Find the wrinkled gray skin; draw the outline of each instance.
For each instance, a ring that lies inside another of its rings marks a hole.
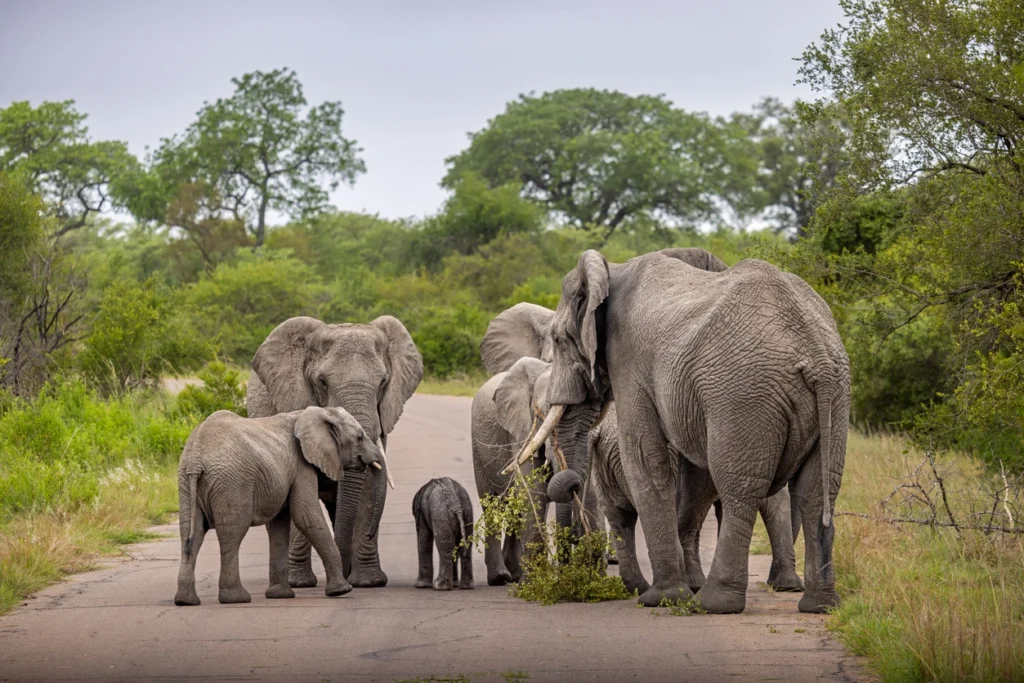
[[[547,398],[550,403],[567,407],[555,432],[577,477],[586,477],[588,434],[605,402],[616,402],[622,470],[644,528],[654,583],[639,599],[645,606],[692,595],[680,545],[691,545],[715,496],[721,497],[723,514],[718,545],[707,579],[696,595],[702,607],[712,613],[735,613],[745,609],[748,552],[755,517],[762,500],[788,486],[800,509],[805,541],[805,591],[799,603],[800,611],[819,612],[838,604],[832,560],[833,530],[831,516],[844,465],[850,401],[850,365],[828,306],[805,282],[762,261],[749,258],[723,272],[707,272],[660,253],[648,254],[611,266],[598,251],[587,250],[563,280],[562,296],[551,325],[553,363]]]
[[[391,316],[382,316],[367,324],[327,324],[309,317],[294,317],[280,324],[259,347],[251,363],[253,371],[247,389],[248,416],[261,417],[316,406],[345,408],[360,424],[370,440],[387,447],[387,436],[394,428],[407,401],[423,378],[422,358],[402,323]],[[319,490],[335,530],[335,540],[343,560],[346,578],[355,587],[383,587],[388,579],[380,567],[377,537],[388,485],[383,472],[354,472],[333,488]],[[317,579],[312,571],[309,541],[301,534],[293,534],[289,554],[289,586],[296,587],[316,586]]]
[[[615,405],[611,403],[606,415],[589,434],[590,474],[587,480],[588,488],[592,485],[599,493],[603,511],[609,525],[619,562],[619,572],[628,590],[636,590],[642,594],[650,587],[640,569],[636,554],[635,529],[638,517],[636,507],[625,478],[620,457],[619,438]],[[773,559],[767,582],[776,591],[803,591],[803,585],[795,570],[795,557],[790,526],[790,500],[787,487],[762,501],[758,509],[765,523],[772,546]],[[705,578],[699,561],[699,524],[697,534],[688,539],[683,536],[684,528],[679,529],[688,586],[693,591],[697,591],[703,586]],[[716,517],[721,506],[716,500]],[[721,529],[721,519],[719,515],[719,533]]]
[[[342,409],[310,408],[259,419],[243,418],[229,411],[216,411],[192,431],[181,455],[178,474],[180,522],[182,551],[175,605],[200,605],[195,588],[195,563],[207,530],[216,528],[221,552],[221,567],[218,598],[221,603],[247,603],[252,599],[239,580],[238,549],[250,526],[266,524],[270,543],[270,585],[266,592],[266,598],[292,598],[295,594],[287,582],[288,547],[291,523],[309,538],[322,556],[327,574],[326,595],[340,596],[353,589],[343,576],[342,560],[320,508],[318,489],[335,488],[344,471],[354,473],[382,460],[379,450],[352,416]]]
[[[490,324],[481,344],[481,354],[486,368],[493,373],[502,372],[522,357],[532,357],[550,361],[554,355],[550,329],[555,312],[533,303],[520,303],[498,315]],[[802,591],[804,586],[795,572],[794,533],[788,530],[791,524],[795,532],[798,516],[794,509],[791,515],[788,489],[762,502],[759,508],[768,531],[773,550],[773,561],[768,583],[780,591]],[[670,248],[657,252],[709,272],[725,272],[729,267],[709,251],[698,248]],[[615,527],[630,524],[627,554],[636,567],[634,535],[635,509],[626,491],[624,478],[619,477],[607,480],[616,496],[616,504],[626,505],[633,512],[615,513]],[[683,547],[689,584],[692,590],[697,590],[704,584],[704,574],[700,565],[699,536],[692,540],[692,547]],[[577,479],[572,472],[557,474],[550,486],[561,495],[571,498],[572,492],[588,491],[590,478]],[[611,449],[618,437],[614,409],[611,423],[605,426],[600,444],[605,463],[614,462],[615,471],[620,471],[617,445]],[[626,573],[632,577],[626,584],[631,588],[648,585],[637,569],[634,573],[631,567]],[[605,505],[597,506],[597,525],[603,528],[602,515],[612,527]],[[591,433],[587,438],[591,453],[600,434]],[[559,519],[567,518],[566,503],[558,503]],[[585,498],[596,504],[598,493],[587,493]],[[715,500],[716,515],[720,521],[720,502]],[[618,563],[617,557],[608,561]]]
[[[501,475],[501,470],[512,461],[529,434],[533,421],[533,410],[544,402],[548,364],[534,358],[523,358],[506,372],[501,372],[488,380],[475,394],[471,410],[471,435],[473,463],[478,495],[482,498],[486,495],[503,496],[512,484],[513,474]],[[512,534],[502,539],[495,535],[486,536],[485,558],[488,585],[501,585],[519,581],[522,575],[521,559],[526,545],[542,540],[533,515],[526,515],[523,540]],[[539,508],[541,520],[546,518],[548,503],[546,482],[538,482],[529,493]],[[544,463],[546,449],[542,446],[538,453],[521,468],[525,477]]]
[[[455,550],[462,540],[470,537],[473,532],[473,508],[468,492],[461,485],[449,477],[431,479],[415,495],[412,506],[412,510],[416,525],[418,542],[419,572],[415,587],[445,591],[452,590],[455,582],[463,589],[473,589],[472,558],[472,547],[468,544],[458,550],[458,563],[455,558]],[[437,577],[433,577],[433,548],[436,543],[440,564]],[[458,567],[461,562],[461,578]]]

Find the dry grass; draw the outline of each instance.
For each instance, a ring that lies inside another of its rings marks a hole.
[[[452,396],[473,397],[478,389],[487,381],[488,376],[483,374],[475,374],[471,375],[461,375],[445,379],[438,379],[425,376],[417,389],[417,393]]]
[[[852,650],[867,657],[872,668],[886,681],[1024,681],[1024,546],[1019,536],[907,525],[898,525],[847,516],[838,518],[835,557],[838,584],[844,601],[829,625]],[[878,505],[923,457],[897,438],[885,436],[872,437],[851,433],[838,510],[878,514]],[[941,467],[957,485],[949,491],[953,510],[963,509],[988,477],[977,463],[964,456],[944,456]]]
[[[121,545],[148,539],[145,528],[162,521],[177,508],[176,467],[168,465],[156,470],[130,461],[123,466],[110,471],[101,481],[100,492],[92,504],[77,506],[73,509],[56,509],[13,519],[0,528],[0,614],[7,612],[26,597],[69,574],[90,569],[98,556],[119,554]]]

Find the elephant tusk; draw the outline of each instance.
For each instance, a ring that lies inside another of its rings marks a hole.
[[[377,462],[373,462],[372,465],[372,466],[378,470],[380,470],[382,469],[381,465]]]
[[[567,406],[555,404],[550,410],[538,430],[513,462],[502,471],[502,474],[508,474],[516,467],[520,466],[530,459],[548,437],[561,418]]]
[[[387,478],[387,485],[391,486],[391,490],[394,490],[394,479],[391,478],[391,468],[387,466],[387,455],[384,451],[384,442],[377,438],[377,445],[381,451],[381,458],[384,462],[384,474]]]

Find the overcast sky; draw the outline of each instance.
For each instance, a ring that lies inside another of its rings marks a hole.
[[[345,107],[344,133],[362,145],[368,169],[351,190],[343,186],[332,197],[339,209],[375,212],[393,218],[434,213],[446,195],[437,185],[444,173],[444,159],[465,147],[467,132],[477,130],[520,94],[572,87],[610,88],[633,94],[663,94],[684,109],[720,114],[747,109],[762,96],[773,95],[788,101],[811,94],[796,82],[797,55],[842,18],[835,0],[647,0],[576,2],[562,0],[389,2],[241,1],[0,0],[0,108],[16,100],[75,100],[95,139],[121,139],[139,156],[162,137],[182,132],[204,101],[231,94],[230,77],[285,66],[295,69],[310,103],[340,99]]]

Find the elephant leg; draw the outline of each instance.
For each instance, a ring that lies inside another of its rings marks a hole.
[[[346,567],[351,567],[347,578],[354,587],[381,587],[387,584],[388,576],[381,570],[378,549],[378,533],[387,491],[387,483],[383,472],[364,472],[348,472],[339,486],[341,494],[338,524],[343,526],[342,521],[346,516],[351,518],[351,563],[346,561]],[[350,500],[355,502],[354,510],[349,510]]]
[[[223,604],[246,603],[251,602],[251,596],[241,584],[239,570],[239,547],[248,529],[247,525],[241,522],[218,525],[217,530],[218,540],[220,545],[221,561],[218,601]],[[246,519],[251,519],[251,511],[247,511],[242,515],[218,514],[215,510],[213,519],[228,519],[242,517]]]
[[[269,585],[265,593],[267,599],[280,598],[293,598],[295,594],[288,582],[289,541],[291,522],[289,511],[285,509],[266,525],[269,541]]]
[[[488,534],[485,538],[485,547],[484,551],[488,585],[495,586],[500,585],[504,585],[513,581],[511,574],[507,568],[503,556],[500,536],[496,534]],[[505,542],[507,548],[508,542],[507,537]]]
[[[791,533],[791,517],[789,493],[786,487],[764,500],[759,509],[768,534],[772,549],[772,563],[766,583],[777,591],[803,591],[803,583],[796,574],[794,545]]]
[[[461,564],[461,570],[459,584],[459,589],[473,589],[473,576],[472,557],[473,545],[469,540],[474,530],[473,521],[473,509],[472,504],[467,498],[463,499],[462,503],[464,526],[460,531],[461,533],[457,540],[460,545],[458,552],[458,557]]]
[[[433,547],[434,539],[430,527],[417,518],[417,535],[419,568],[418,577],[414,587],[419,588],[429,588],[432,586],[433,574]]]
[[[180,606],[189,606],[201,604],[195,588],[195,564],[208,529],[207,521],[197,507],[196,511],[199,517],[195,535],[192,539],[190,550],[186,553],[187,540],[190,533],[191,521],[183,518],[180,522],[182,552],[174,604]],[[184,510],[188,510],[188,503],[179,506]]]
[[[321,558],[324,565],[327,578],[325,594],[330,597],[342,596],[352,590],[352,586],[345,580],[341,556],[329,527],[323,518],[319,498],[312,492],[304,492],[303,488],[311,488],[315,491],[315,478],[311,487],[306,487],[298,482],[290,497],[290,509],[292,520],[299,531],[306,536]]]
[[[519,582],[522,577],[522,558],[524,550],[522,539],[516,533],[510,533],[505,535],[501,551],[503,565],[508,573],[508,582]]]
[[[722,505],[721,500],[716,498],[716,499],[713,505],[716,519],[716,540],[720,536],[723,516]]]
[[[437,546],[439,561],[438,573],[433,582],[433,590],[444,591],[453,590],[455,578],[455,561],[453,555],[455,549],[454,536],[449,529],[441,529],[435,529],[435,542]]]
[[[299,588],[316,587],[318,580],[311,567],[311,546],[309,540],[292,525],[289,534],[288,569],[288,586]]]
[[[643,575],[636,556],[636,544],[635,529],[638,516],[635,510],[612,506],[605,509],[609,527],[618,560],[619,574],[625,584],[627,591],[636,591],[639,595],[644,593],[651,587]]]
[[[677,513],[677,457],[670,454],[653,412],[625,411],[620,406],[629,405],[631,401],[620,401],[619,422],[620,457],[628,488],[635,493],[635,503],[644,531],[653,572],[653,585],[640,595],[639,602],[647,606],[658,606],[662,600],[689,599],[693,594],[686,583],[682,563],[682,550],[679,539]]]
[[[700,532],[712,503],[718,496],[708,471],[694,465],[683,457],[680,462],[680,486],[678,504],[678,532],[683,554],[684,580],[692,591],[696,592],[705,585],[705,576],[702,569],[699,549]]]
[[[839,606],[839,598],[835,588],[835,576],[832,554],[834,535],[834,517],[831,526],[825,527],[822,523],[822,512],[821,469],[820,456],[816,452],[806,460],[797,476],[796,489],[799,493],[805,548],[805,564],[804,575],[805,591],[798,605],[800,612],[823,613],[829,608]],[[833,502],[835,496],[829,496]]]

